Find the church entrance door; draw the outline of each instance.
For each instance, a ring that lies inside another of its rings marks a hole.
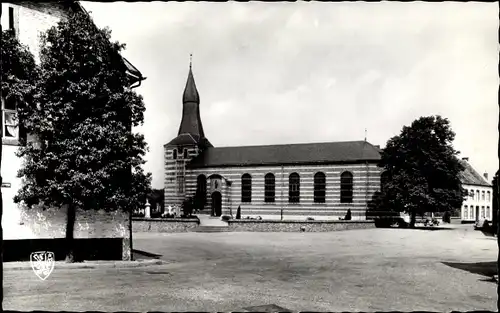
[[[220,192],[216,191],[212,193],[211,199],[212,205],[211,204],[212,210],[211,215],[213,216],[217,216],[217,217],[222,215],[222,196]]]

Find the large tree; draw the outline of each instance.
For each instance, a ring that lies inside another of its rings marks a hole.
[[[387,172],[388,178],[384,184],[378,203],[388,209],[396,211],[405,211],[411,214],[410,226],[414,228],[416,215],[426,212],[445,212],[461,206],[467,192],[462,188],[459,175],[463,168],[457,157],[458,151],[454,150],[452,145],[455,135],[451,128],[448,120],[439,116],[431,116],[418,118],[409,126],[404,127],[399,135],[390,139],[382,152],[380,164]]]
[[[35,101],[31,105],[21,108],[20,113],[27,131],[36,139],[28,142],[19,149],[18,156],[24,158],[24,165],[17,175],[24,178],[22,187],[15,198],[15,202],[23,202],[29,207],[38,204],[67,210],[66,241],[66,261],[71,262],[76,261],[73,249],[74,227],[77,208],[88,210],[124,210],[130,212],[133,208],[143,204],[150,185],[150,174],[145,174],[141,167],[147,147],[143,136],[132,132],[132,126],[140,126],[143,122],[145,108],[142,97],[129,88],[131,82],[126,73],[126,68],[120,53],[124,45],[110,41],[110,30],[98,29],[87,14],[76,13],[61,21],[42,35],[40,73]]]

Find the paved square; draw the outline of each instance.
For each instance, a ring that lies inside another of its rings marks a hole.
[[[29,270],[5,271],[4,308],[12,310],[50,310],[153,311],[239,311],[259,307],[279,307],[294,311],[405,311],[496,310],[496,285],[488,280],[496,271],[497,240],[472,230],[470,225],[456,225],[454,229],[441,230],[378,229],[343,231],[324,233],[226,233],[134,234],[134,249],[141,250],[135,256],[142,258],[160,258],[168,264],[140,268],[114,269],[93,268],[87,269],[55,269],[49,279],[41,281]]]

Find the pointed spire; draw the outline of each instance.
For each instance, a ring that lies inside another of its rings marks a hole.
[[[205,147],[213,147],[205,137],[200,115],[200,100],[192,71],[192,60],[190,60],[190,65],[188,77],[183,96],[183,106],[181,123],[179,128],[178,137],[171,142],[172,143],[187,142],[191,144],[194,142],[199,145]],[[193,57],[190,54],[190,59]]]
[[[186,84],[183,96],[183,103],[191,102],[198,103],[198,105],[200,101],[199,97],[199,94],[197,90],[194,78],[192,71],[192,53],[190,56],[190,61],[188,78]]]

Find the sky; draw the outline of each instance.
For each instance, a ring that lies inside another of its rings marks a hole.
[[[205,134],[215,147],[234,146],[363,140],[366,132],[369,143],[384,147],[388,140],[421,116],[438,115],[448,118],[455,135],[454,147],[481,173],[488,172],[490,179],[498,168],[498,51],[498,4],[492,3],[354,2],[323,3],[319,2],[248,2],[244,3],[178,2],[116,2],[112,3],[82,2],[100,28],[108,26],[112,31],[112,39],[128,45],[123,55],[148,78],[135,90],[143,96],[146,108],[144,125],[135,130],[144,134],[149,147],[144,168],[153,174],[153,188],[163,188],[163,145],[176,137],[182,115],[182,96],[188,74],[190,54],[193,54],[193,73],[201,99],[200,110]]]

